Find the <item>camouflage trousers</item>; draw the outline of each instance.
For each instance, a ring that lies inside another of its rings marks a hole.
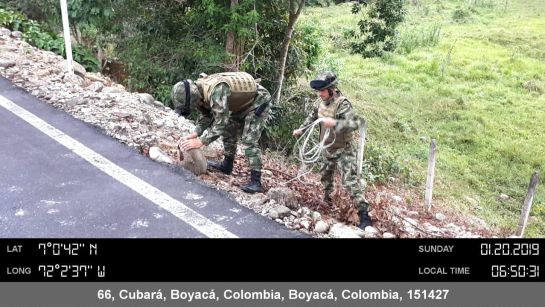
[[[241,142],[244,147],[244,152],[249,164],[251,170],[260,172],[262,167],[261,150],[259,143],[265,125],[265,121],[270,107],[269,105],[260,116],[256,116],[253,110],[249,112],[246,116],[242,116],[233,114],[230,118],[223,135],[223,141],[225,156],[236,156],[238,136],[241,135]]]
[[[362,184],[357,175],[357,165],[356,150],[353,144],[349,144],[343,151],[337,154],[329,155],[325,155],[325,162],[321,170],[321,181],[325,189],[326,196],[334,192],[334,176],[337,168],[340,170],[342,178],[342,184],[350,193],[352,198],[356,203],[359,211],[367,211],[369,205],[364,196],[365,183]]]

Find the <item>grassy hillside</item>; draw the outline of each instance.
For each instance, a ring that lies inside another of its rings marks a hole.
[[[343,34],[350,29],[354,29],[360,17],[350,13],[351,5],[347,4],[322,8],[307,8],[301,22],[316,24],[321,30],[326,48],[318,70],[327,68],[335,70],[341,78],[341,90],[352,99],[358,111],[370,120],[369,142],[397,154],[400,162],[412,169],[413,177],[410,182],[423,191],[422,184],[425,180],[429,143],[432,138],[437,139],[439,148],[436,175],[435,202],[472,213],[485,219],[490,225],[511,231],[515,229],[531,175],[536,169],[542,174],[526,235],[530,237],[545,237],[545,143],[545,0],[452,0],[448,1],[420,0],[418,6],[407,0],[409,10],[406,20],[400,28],[400,47],[396,52],[377,59],[367,59],[350,54],[349,39]],[[500,194],[507,194],[510,199],[500,200]]]

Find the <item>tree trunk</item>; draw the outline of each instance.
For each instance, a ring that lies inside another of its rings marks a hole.
[[[281,51],[280,64],[277,81],[278,83],[278,87],[275,99],[276,102],[279,102],[280,100],[284,78],[285,69],[289,48],[291,41],[293,32],[298,19],[305,5],[306,0],[290,0],[289,14],[288,25],[285,36],[283,42]]]
[[[236,41],[235,33],[231,31],[230,30],[227,34],[226,43],[226,52],[228,55],[232,55],[233,57],[228,60],[227,66],[227,70],[230,71],[238,71],[238,57],[239,59],[238,51],[236,47],[237,44]],[[231,4],[230,6],[232,12],[238,4],[240,0],[231,0]]]

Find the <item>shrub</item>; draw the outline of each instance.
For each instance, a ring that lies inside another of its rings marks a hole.
[[[404,0],[374,0],[369,3],[363,19],[359,21],[359,32],[351,32],[356,39],[352,44],[352,51],[366,57],[373,57],[380,56],[386,52],[393,51],[396,46],[396,28],[404,19],[406,11],[403,4]],[[357,15],[362,9],[362,4],[358,2],[354,4],[352,12]]]
[[[64,57],[66,57],[64,39],[54,33],[51,33],[44,31],[39,23],[33,20],[28,19],[27,17],[20,13],[0,9],[0,25],[8,28],[14,31],[19,31],[23,32],[23,38],[30,44],[40,49],[51,51]],[[99,68],[99,62],[89,49],[83,47],[78,45],[73,45],[73,56],[74,60],[84,66],[89,71],[97,71]]]
[[[291,89],[292,96],[286,100],[272,106],[268,118],[262,143],[265,146],[274,150],[282,152],[289,155],[293,150],[296,140],[292,135],[293,130],[300,126],[311,111],[316,99],[316,94],[309,90]]]
[[[365,156],[362,173],[367,182],[372,183],[386,183],[389,177],[393,176],[402,175],[404,176],[406,180],[410,179],[410,172],[408,168],[401,165],[398,161],[396,153],[382,148],[371,145],[366,145],[365,152]]]
[[[460,7],[458,7],[453,11],[452,20],[458,23],[463,23],[467,22],[471,14],[467,9]]]

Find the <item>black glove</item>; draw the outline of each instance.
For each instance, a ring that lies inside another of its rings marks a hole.
[[[182,116],[186,117],[191,114],[190,110],[186,110],[183,106],[179,106],[175,108],[175,112],[180,116]]]

